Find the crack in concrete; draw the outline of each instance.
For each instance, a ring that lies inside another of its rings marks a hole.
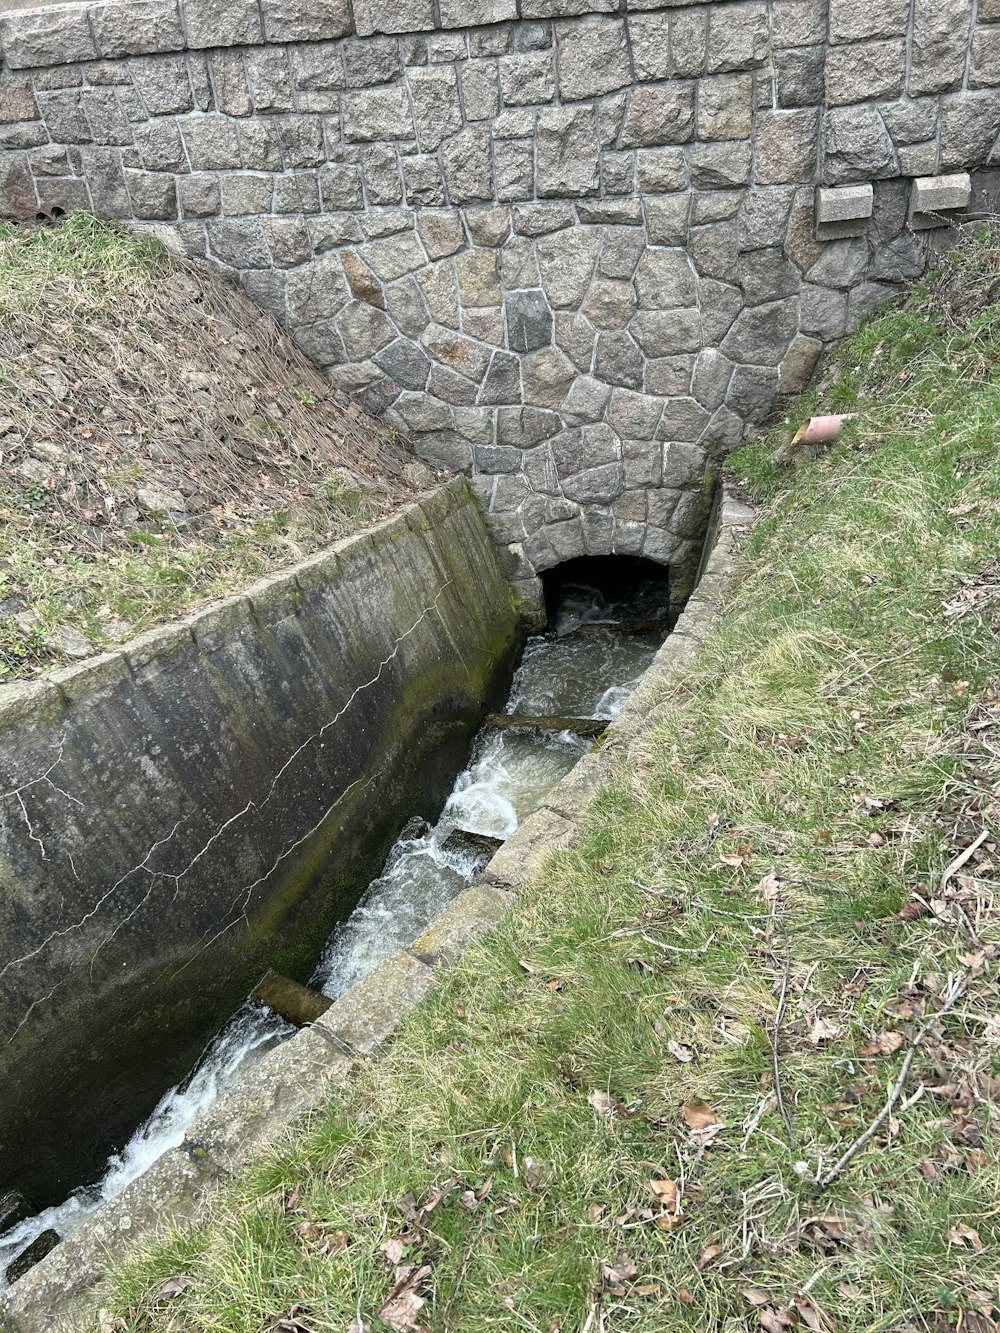
[[[152,845],[140,863],[126,871],[79,920],[46,936],[35,948],[5,964],[0,970],[0,981],[13,969],[22,966],[40,955],[55,942],[83,929],[133,875],[144,872],[153,877],[142,899],[96,948],[91,957],[91,976],[98,956],[147,903],[160,880],[173,882],[175,898],[182,879],[187,876],[226,832],[253,811],[258,813],[269,803],[289,768],[310,745],[322,741],[326,733],[339,722],[362,694],[376,685],[389,665],[398,657],[402,645],[430,615],[438,614],[439,603],[456,580],[452,576],[444,582],[431,603],[423,608],[410,626],[394,641],[391,652],[380,662],[374,676],[355,688],[337,712],[295,749],[280,766],[263,799],[251,800],[227,819],[178,872],[149,869],[149,861],[158,850],[171,842],[190,815],[178,819],[171,831]],[[240,920],[245,920],[251,895],[293,851],[315,833],[338,805],[360,784],[370,785],[383,771],[379,770],[367,779],[357,779],[343,790],[312,827],[283,850],[268,870],[233,898],[230,910],[241,900],[243,905],[239,914],[204,944],[200,941],[190,959],[172,975],[171,980]],[[51,781],[50,775],[62,760],[65,744],[63,739],[56,757],[44,773],[0,795],[0,801],[13,798],[18,802],[30,839],[38,844],[42,859],[48,859],[44,843],[35,830],[24,802],[23,793],[44,782],[82,809],[84,803]],[[33,1001],[6,1044],[13,1042],[37,1007],[47,1003],[68,978],[55,982],[48,994]],[[75,865],[70,855],[70,863],[77,878]]]

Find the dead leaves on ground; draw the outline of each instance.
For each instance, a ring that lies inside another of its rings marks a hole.
[[[832,1333],[836,1325],[816,1305],[806,1293],[795,1293],[785,1305],[779,1306],[772,1295],[758,1288],[747,1288],[742,1293],[745,1300],[757,1311],[760,1327],[767,1333],[782,1333],[791,1328],[806,1328],[815,1333]]]

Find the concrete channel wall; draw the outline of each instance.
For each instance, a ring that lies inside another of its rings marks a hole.
[[[152,229],[187,255],[206,256],[281,320],[337,383],[395,424],[429,462],[469,473],[514,578],[523,579],[576,555],[641,554],[672,566],[678,608],[691,588],[720,457],[788,391],[803,387],[824,349],[922,269],[935,237],[966,211],[968,196],[939,182],[991,164],[1000,127],[1000,5],[997,0],[320,0],[101,0],[0,13],[0,215],[28,220],[81,206]],[[854,189],[825,200],[818,189]]]
[[[204,1220],[217,1193],[257,1155],[290,1131],[348,1083],[355,1065],[376,1053],[410,1012],[427,996],[437,977],[477,939],[501,922],[519,892],[528,890],[548,854],[573,842],[595,794],[643,739],[660,711],[670,707],[670,691],[715,623],[744,534],[755,517],[752,510],[724,491],[716,497],[696,588],[676,626],[603,739],[550,791],[541,809],[524,821],[492,859],[481,882],[459,894],[408,949],[399,951],[339,999],[320,1018],[263,1057],[191,1127],[182,1145],[166,1154],[10,1289],[5,1298],[14,1333],[96,1333],[104,1279],[126,1246],[146,1241],[171,1227]]]
[[[474,498],[464,479],[457,479],[391,519],[235,596],[108,654],[34,682],[0,688],[0,1190],[18,1188],[37,1204],[51,1203],[100,1173],[109,1147],[126,1139],[169,1085],[188,1073],[204,1045],[270,967],[305,981],[333,925],[351,910],[409,815],[436,815],[485,710],[504,694],[519,641],[519,616]]]

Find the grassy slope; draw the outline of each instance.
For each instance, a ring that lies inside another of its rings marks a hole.
[[[225,594],[382,514],[409,490],[378,471],[393,449],[383,450],[385,431],[335,401],[330,385],[268,317],[207,270],[176,266],[156,241],[77,213],[57,228],[19,229],[0,222],[0,683],[60,663],[68,648],[81,656],[179,613],[194,601]],[[149,508],[140,497],[147,490],[164,497],[183,492],[181,514]]]
[[[421,1299],[385,1310],[390,1327],[517,1331],[838,1328],[842,1330],[993,1329],[998,1292],[997,1013],[995,997],[997,838],[987,839],[940,893],[943,868],[988,825],[1000,834],[997,794],[997,581],[1000,306],[970,315],[966,298],[1000,270],[1000,255],[981,240],[949,265],[950,284],[931,284],[856,337],[823,401],[861,413],[846,441],[803,468],[776,468],[770,458],[780,433],[747,447],[734,462],[768,510],[750,541],[727,615],[634,762],[600,797],[579,847],[559,855],[507,924],[468,957],[327,1116],[245,1179],[207,1230],[180,1236],[125,1268],[116,1285],[117,1329],[219,1330],[373,1330],[394,1282],[393,1261],[411,1265]],[[969,974],[968,989],[918,1051],[905,1096],[927,1084],[817,1200],[814,1181],[877,1116],[923,1014],[934,1016],[951,974]],[[775,1103],[770,1039],[783,986],[787,989],[778,1060],[793,1142]],[[181,1295],[160,1295],[161,1283],[183,1274]],[[461,1193],[490,1185],[481,1202]]]

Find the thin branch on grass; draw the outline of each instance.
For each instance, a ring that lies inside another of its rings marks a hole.
[[[925,1019],[911,1040],[896,1080],[884,1105],[868,1129],[855,1139],[850,1146],[830,1170],[817,1180],[811,1197],[816,1198],[822,1193],[838,1178],[853,1159],[875,1136],[881,1126],[893,1111],[904,1087],[916,1054],[931,1027],[951,1010],[964,993],[971,976],[971,970],[966,969],[950,982],[940,1007]],[[912,1098],[904,1105],[911,1105],[917,1098]]]
[[[969,846],[949,863],[942,875],[938,887],[938,895],[943,894],[949,882],[964,866],[978,849],[987,839],[991,835],[988,825]]]
[[[774,1093],[784,1126],[789,1147],[794,1148],[796,1142],[791,1120],[783,1095],[780,1071],[779,1048],[781,1028],[785,1013],[791,966],[790,943],[787,930],[782,922],[782,929],[784,937],[784,962],[781,988],[773,1032],[770,1038],[772,1061]]]

